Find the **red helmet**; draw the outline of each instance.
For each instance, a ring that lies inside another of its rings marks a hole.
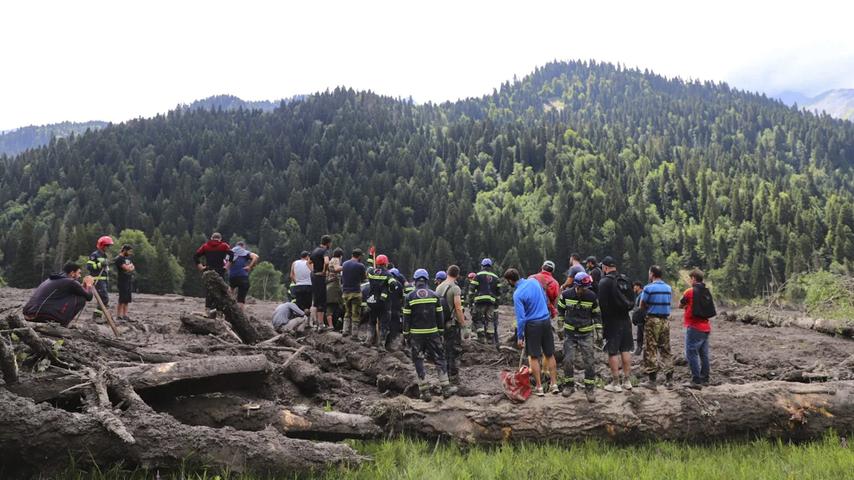
[[[98,239],[97,244],[97,248],[99,249],[103,249],[104,247],[113,245],[114,243],[113,239],[109,236],[103,236]]]
[[[471,280],[472,280],[476,278],[476,274],[474,272],[470,272],[468,275],[468,279]]]
[[[375,261],[376,265],[388,265],[389,261],[387,256],[383,254],[377,256]]]

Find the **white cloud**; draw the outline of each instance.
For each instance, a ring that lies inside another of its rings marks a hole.
[[[4,49],[0,94],[0,129],[66,120],[105,119],[115,121],[166,111],[176,105],[214,94],[229,93],[248,99],[274,99],[345,85],[391,95],[438,101],[485,94],[514,75],[522,76],[551,59],[591,58],[647,68],[669,76],[731,81],[735,86],[754,90],[817,89],[854,86],[854,38],[848,29],[853,7],[828,1],[759,3],[727,1],[715,2],[548,2],[437,1],[411,5],[407,2],[317,2],[292,5],[288,2],[154,1],[142,2],[3,2],[0,6],[0,43]]]

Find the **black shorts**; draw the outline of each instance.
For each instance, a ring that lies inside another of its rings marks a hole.
[[[238,303],[244,303],[250,286],[249,282],[249,278],[245,276],[240,276],[238,277],[229,277],[229,283],[231,288],[236,289]]]
[[[324,312],[326,307],[326,278],[323,276],[312,274],[313,305],[318,312]]]
[[[132,280],[130,279],[124,280],[120,278],[117,282],[118,296],[118,304],[128,304],[132,302]]]
[[[530,322],[525,324],[525,345],[528,356],[538,358],[543,356],[552,357],[555,351],[554,342],[554,338],[550,322],[546,319],[542,321]]]
[[[297,285],[293,287],[294,299],[294,303],[296,303],[299,308],[307,313],[310,308],[312,304],[312,285]]]
[[[606,343],[605,349],[609,356],[616,356],[623,352],[631,352],[633,349],[633,344],[632,325],[628,318],[629,317],[616,319],[603,319],[603,335]]]

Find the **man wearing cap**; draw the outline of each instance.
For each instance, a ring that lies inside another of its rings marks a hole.
[[[242,308],[244,307],[247,295],[250,287],[249,278],[250,273],[259,260],[259,256],[245,248],[245,243],[241,241],[236,244],[232,249],[233,256],[234,260],[229,264],[229,285],[236,296],[238,305]]]
[[[419,382],[420,398],[425,401],[431,401],[430,385],[426,382],[426,371],[424,365],[425,356],[437,366],[443,397],[447,398],[455,393],[457,389],[450,384],[445,357],[442,338],[444,327],[443,309],[439,296],[433,291],[428,288],[429,274],[425,269],[419,269],[414,272],[415,290],[406,296],[403,308],[403,334],[408,338],[408,342],[411,348],[411,358],[415,367]]]
[[[543,289],[546,295],[548,308],[552,319],[556,318],[558,313],[556,306],[557,299],[560,293],[560,288],[557,281],[554,279],[553,274],[555,267],[554,261],[546,260],[541,267],[541,272],[530,276],[529,278],[537,281]]]
[[[625,278],[618,275],[616,261],[609,256],[604,258],[602,263],[605,274],[600,283],[598,297],[602,317],[603,333],[606,342],[605,349],[608,354],[608,360],[613,380],[603,388],[608,392],[618,393],[624,390],[632,390],[632,385],[630,380],[631,370],[631,352],[633,348],[633,341],[631,323],[629,317],[629,311],[634,307],[634,302],[621,289],[620,285],[624,285],[627,291],[631,292],[631,286]],[[620,369],[621,365],[623,373],[622,383],[620,377]]]
[[[366,269],[365,265],[361,263],[361,258],[363,254],[361,249],[355,248],[351,254],[351,259],[347,260],[342,266],[341,278],[342,286],[342,297],[344,305],[344,322],[342,334],[345,336],[351,335],[354,323],[358,328],[361,317],[361,305],[362,301],[361,286],[362,282],[367,279]]]
[[[120,320],[129,321],[128,313],[129,305],[132,301],[132,284],[133,274],[135,267],[132,261],[133,248],[130,244],[126,244],[121,247],[120,252],[113,261],[115,267],[117,272],[117,284],[119,296],[116,312],[116,318]]]
[[[479,341],[485,342],[491,339],[496,349],[498,349],[498,335],[497,331],[498,315],[498,303],[501,293],[500,280],[498,276],[490,270],[494,264],[490,258],[484,258],[481,263],[482,269],[470,283],[473,308],[472,323]]]

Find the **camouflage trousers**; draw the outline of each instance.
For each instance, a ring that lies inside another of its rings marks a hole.
[[[343,293],[344,313],[344,318],[348,318],[352,321],[353,325],[359,325],[361,318],[361,307],[362,297],[360,292]]]
[[[643,368],[646,374],[661,373],[666,374],[672,374],[674,369],[670,343],[670,327],[668,318],[661,318],[647,315],[645,320],[644,331]]]

